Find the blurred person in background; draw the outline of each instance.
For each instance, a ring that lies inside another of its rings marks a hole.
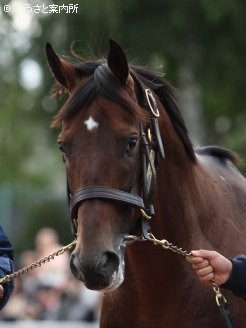
[[[70,276],[69,261],[69,253],[65,253],[60,256],[55,256],[54,260],[48,262],[33,270],[23,278],[23,287],[25,294],[28,298],[30,304],[38,304],[36,315],[35,319],[42,320],[57,320],[57,312],[60,305],[63,290],[67,284]],[[21,261],[24,266],[53,254],[62,247],[59,241],[58,233],[52,228],[46,226],[38,231],[35,238],[35,249],[32,251],[27,251],[21,255]]]
[[[70,271],[70,256],[68,251],[61,256],[55,257],[55,260],[48,263],[35,270],[37,281],[35,299],[41,306],[42,310],[39,314],[39,320],[75,320],[93,322],[98,320],[100,305],[100,297],[99,293],[87,290],[81,283],[73,278]],[[36,248],[35,253],[35,259],[37,260],[53,253],[62,247],[59,242],[58,234],[53,228],[42,228],[37,234],[35,241]]]
[[[62,255],[63,256],[58,256],[53,260],[40,267],[35,270],[36,277],[38,281],[38,284],[43,285],[43,284],[59,288],[65,286],[69,277],[70,273],[69,260],[69,253],[67,252]],[[62,247],[59,241],[59,238],[57,233],[54,229],[49,227],[45,227],[38,231],[35,240],[35,248],[33,256],[35,261],[45,257],[52,254]]]
[[[2,278],[7,275],[13,273],[13,249],[11,244],[4,231],[0,225],[0,278]],[[13,280],[10,281],[1,285],[0,286],[0,310],[6,305],[13,290],[14,286]]]
[[[97,292],[86,289],[84,285],[73,277],[70,271],[70,260],[69,251],[51,261],[21,276],[21,279],[17,279],[14,295],[9,302],[0,315],[0,320],[51,320],[97,322],[99,317],[101,302],[101,294]],[[19,266],[22,268],[55,252],[62,247],[59,242],[58,235],[54,229],[47,227],[38,231],[35,240],[35,249],[26,251],[21,254],[19,258]]]
[[[64,290],[62,297],[62,301],[58,310],[57,315],[59,320],[72,320],[88,322],[96,322],[99,320],[101,307],[102,298],[102,294],[99,292],[87,289],[81,282],[82,281],[77,280],[71,275],[70,279]]]

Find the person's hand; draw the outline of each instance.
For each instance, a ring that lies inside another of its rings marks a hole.
[[[185,259],[192,264],[193,269],[195,270],[201,282],[206,283],[211,283],[212,280],[218,285],[224,284],[229,279],[232,269],[232,265],[231,261],[220,254],[218,252],[206,250],[191,251],[192,256]]]
[[[2,285],[0,285],[0,299],[2,299],[4,295],[4,290]]]

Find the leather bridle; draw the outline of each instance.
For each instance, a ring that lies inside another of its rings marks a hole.
[[[104,199],[116,201],[126,205],[140,209],[143,219],[150,219],[154,215],[153,196],[156,185],[156,172],[158,161],[157,157],[160,155],[163,159],[165,157],[163,143],[160,135],[158,119],[159,115],[159,112],[156,101],[150,89],[144,89],[145,92],[147,103],[146,109],[151,115],[148,125],[145,130],[142,123],[140,123],[140,134],[142,165],[142,183],[141,181],[142,190],[137,195],[135,185],[130,192],[123,191],[105,186],[87,186],[71,194],[69,186],[67,184],[69,207],[70,205],[70,215],[72,222],[74,234],[76,234],[77,230],[77,211],[79,206],[83,201],[93,199]]]

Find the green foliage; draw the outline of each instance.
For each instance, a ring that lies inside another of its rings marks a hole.
[[[130,59],[135,63],[152,66],[158,70],[160,66],[167,74],[167,79],[177,86],[179,82],[179,71],[184,64],[190,67],[201,90],[202,100],[208,141],[231,147],[240,153],[246,159],[245,137],[245,79],[246,63],[245,58],[246,2],[227,0],[222,1],[200,0],[140,0],[109,0],[105,1],[85,0],[78,4],[78,13],[70,14],[63,12],[59,14],[36,14],[29,29],[25,30],[16,29],[12,15],[0,11],[1,28],[0,33],[0,109],[0,153],[1,159],[0,182],[10,182],[15,185],[35,186],[56,193],[56,188],[60,189],[64,186],[63,172],[58,153],[55,148],[57,132],[49,130],[49,124],[58,107],[55,101],[48,97],[53,83],[45,58],[45,42],[50,41],[58,53],[71,58],[70,45],[74,41],[73,49],[84,56],[92,53],[105,54],[108,38],[114,38],[126,48]],[[38,89],[28,90],[20,84],[20,69],[22,61],[28,58],[35,60],[42,70],[42,80]],[[42,215],[40,209],[30,215],[38,214],[35,220],[27,219],[26,225],[39,225],[41,216],[47,218],[51,215]],[[223,116],[229,121],[227,129],[217,130],[215,122]],[[54,220],[61,215],[57,212],[52,216]],[[62,5],[65,1],[57,0],[56,5]],[[12,1],[3,1],[3,4],[12,4]],[[47,204],[47,211],[54,205]],[[35,230],[30,231],[26,230],[26,236]]]
[[[19,255],[22,252],[27,249],[34,249],[35,247],[34,243],[35,237],[39,230],[45,227],[50,227],[55,229],[58,233],[60,242],[64,245],[68,243],[72,240],[71,232],[71,228],[68,213],[65,202],[59,201],[54,199],[52,200],[45,199],[41,202],[39,198],[39,201],[33,201],[25,212],[25,218],[19,230],[15,235],[14,241],[15,253]],[[16,221],[16,225],[18,226],[21,224]]]

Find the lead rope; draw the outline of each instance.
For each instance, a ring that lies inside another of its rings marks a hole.
[[[18,277],[35,269],[42,266],[44,264],[53,260],[58,256],[62,255],[65,251],[69,250],[76,244],[77,240],[76,239],[69,244],[61,248],[55,252],[31,264],[11,274],[7,275],[0,279],[0,285],[1,285],[10,281],[13,279]]]
[[[236,328],[236,326],[233,318],[229,309],[229,306],[226,299],[221,292],[221,291],[218,285],[213,280],[211,281],[212,287],[212,288],[215,294],[215,298],[217,306],[218,306],[224,320],[227,328]],[[165,249],[173,252],[185,257],[191,257],[192,253],[185,250],[177,246],[176,246],[164,239],[162,240],[157,239],[152,233],[146,233],[145,238],[149,241],[151,241],[155,245],[159,245]]]
[[[16,278],[37,268],[61,255],[66,251],[71,249],[76,244],[77,240],[76,239],[69,244],[61,248],[55,252],[17,271],[9,275],[7,275],[0,279],[0,285],[8,282]],[[227,328],[236,328],[234,321],[229,309],[229,306],[226,299],[221,292],[219,286],[212,280],[212,288],[215,294],[216,303],[218,306],[226,324]],[[144,236],[145,239],[152,242],[155,245],[159,245],[163,248],[171,251],[180,255],[184,257],[192,256],[191,252],[186,251],[179,247],[174,245],[166,240],[165,239],[161,240],[157,239],[152,233],[145,233]],[[139,240],[137,237],[133,242]],[[131,236],[130,235],[131,239],[135,236]]]

